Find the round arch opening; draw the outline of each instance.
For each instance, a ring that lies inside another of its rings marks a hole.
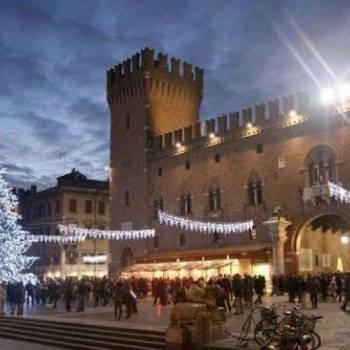
[[[350,237],[350,223],[341,216],[336,214],[325,214],[314,217],[306,222],[302,227],[299,232],[296,243],[296,248],[299,270],[300,272],[311,273],[323,273],[341,271],[350,271],[350,243],[344,243],[348,240],[343,237]]]

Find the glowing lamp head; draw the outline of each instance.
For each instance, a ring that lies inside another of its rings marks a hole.
[[[349,237],[345,235],[341,236],[341,243],[344,244],[348,244],[350,241]]]
[[[182,144],[180,142],[176,142],[175,146],[177,149],[181,148]]]
[[[329,105],[333,103],[334,103],[335,99],[335,92],[334,90],[329,88],[326,88],[321,91],[321,100],[324,105]]]
[[[251,128],[252,127],[252,123],[250,122],[248,122],[246,126],[248,127],[246,128]]]
[[[214,139],[215,137],[215,133],[211,132],[209,135],[210,140],[211,139]]]
[[[289,113],[289,116],[292,117],[292,118],[297,116],[297,112],[295,110],[291,110]]]
[[[110,170],[109,166],[105,166],[104,170],[105,168],[105,171],[109,171]]]
[[[337,91],[337,95],[340,100],[341,101],[342,101],[346,100],[350,98],[350,84],[342,84],[338,86]]]

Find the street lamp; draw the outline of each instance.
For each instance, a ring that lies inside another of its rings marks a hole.
[[[326,88],[321,91],[321,100],[324,105],[329,105],[333,103],[335,99],[335,92],[333,89],[329,88]]]
[[[348,244],[350,241],[349,237],[346,235],[342,235],[341,238],[341,243],[344,244]]]
[[[343,102],[349,99],[350,97],[350,84],[346,83],[342,83],[332,88],[327,87],[321,91],[320,96],[321,100],[324,105],[330,105],[335,103],[336,102]]]
[[[295,110],[291,110],[289,113],[289,116],[293,118],[297,116],[297,112]]]

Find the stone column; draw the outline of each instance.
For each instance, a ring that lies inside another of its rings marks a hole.
[[[60,263],[60,276],[63,280],[65,277],[65,273],[66,257],[66,252],[63,245],[61,245]]]
[[[274,217],[263,223],[265,227],[266,226],[268,230],[272,243],[272,269],[271,274],[276,275],[285,274],[285,262],[284,249],[284,245],[287,239],[286,228],[292,223],[281,217]]]

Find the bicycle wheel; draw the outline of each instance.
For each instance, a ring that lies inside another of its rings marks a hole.
[[[252,328],[252,324],[253,322],[252,318],[248,317],[243,324],[241,330],[240,334],[239,339],[241,343],[245,343],[253,339],[249,339],[249,334]]]
[[[268,344],[268,339],[265,339],[264,334],[264,330],[273,328],[274,325],[273,324],[270,320],[263,320],[265,319],[261,320],[256,324],[254,331],[254,338],[257,344],[263,346],[269,345]]]
[[[298,342],[296,349],[305,350],[315,350],[315,338],[309,334],[310,336],[310,340],[307,342],[301,342],[303,341]]]
[[[263,344],[262,345],[262,346],[277,345],[278,345],[280,338],[281,337],[277,334],[276,329],[270,328],[268,328],[262,331],[262,338],[263,338],[265,343]]]
[[[320,348],[322,343],[321,341],[321,337],[314,331],[311,331],[310,334],[313,338],[314,342],[314,346],[313,350],[316,350]]]

